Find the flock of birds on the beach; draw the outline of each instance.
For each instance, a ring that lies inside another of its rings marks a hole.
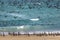
[[[60,34],[60,32],[0,32],[0,36],[6,36],[10,35],[15,36],[25,35],[29,36],[33,35],[42,36],[49,36],[47,35],[51,36],[49,35],[55,36],[59,36]]]

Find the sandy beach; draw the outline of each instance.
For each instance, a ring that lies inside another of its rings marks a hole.
[[[60,40],[60,36],[39,36],[33,35],[29,36],[25,35],[15,36],[8,35],[10,36],[0,36],[0,40]]]

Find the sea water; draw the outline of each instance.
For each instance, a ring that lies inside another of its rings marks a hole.
[[[60,0],[0,0],[0,31],[14,31],[12,32],[17,31],[56,31],[60,30]]]

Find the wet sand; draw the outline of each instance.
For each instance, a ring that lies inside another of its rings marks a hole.
[[[0,36],[0,40],[60,40],[60,36],[39,36],[33,35],[29,36],[25,35],[15,36],[8,35],[10,36]]]

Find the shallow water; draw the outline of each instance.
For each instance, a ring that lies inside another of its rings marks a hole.
[[[60,1],[58,0],[56,1],[56,0],[54,0],[52,1],[52,0],[48,1],[48,0],[38,0],[37,2],[36,0],[32,0],[32,1],[31,0],[30,1],[23,0],[23,1],[22,0],[12,1],[13,0],[9,1],[9,0],[7,0],[5,1],[5,0],[2,0],[0,1],[0,31],[44,31],[47,30],[48,31],[48,30],[54,30],[55,31],[55,30],[60,30]],[[35,21],[34,20],[30,20],[30,19],[35,19],[38,18],[39,20]],[[24,26],[24,28],[21,27],[21,26]],[[27,2],[27,3],[26,3]],[[17,28],[18,27],[18,28]],[[21,28],[20,27],[21,27]]]

